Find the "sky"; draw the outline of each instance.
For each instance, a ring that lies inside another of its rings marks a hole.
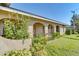
[[[79,3],[14,3],[10,5],[12,6],[11,7],[25,11],[33,13],[38,15],[52,19],[57,20],[55,21],[59,21],[66,24],[70,25],[71,23],[70,22],[72,18],[73,14],[71,11],[75,10],[78,15],[79,13]]]

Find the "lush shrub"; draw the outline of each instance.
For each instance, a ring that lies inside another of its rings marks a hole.
[[[0,3],[0,6],[9,7],[11,3]]]
[[[21,29],[18,29],[16,32],[15,39],[21,39],[21,38],[25,39],[29,37],[29,35],[26,31],[25,33],[25,30]]]
[[[73,34],[78,34],[78,31],[75,30],[71,28],[67,28],[65,33],[68,35]]]
[[[14,25],[11,21],[10,23],[10,20],[6,19],[4,22],[4,36],[7,38],[14,38]]]
[[[66,31],[67,36],[68,35],[72,34],[71,33],[71,30],[73,34],[74,32],[75,31],[68,29]]]
[[[12,50],[14,51],[10,51],[4,54],[6,56],[31,56],[31,51],[25,50]]]
[[[41,35],[38,36],[34,38],[33,38],[31,52],[32,50],[32,55],[36,56],[39,55],[46,55],[46,51],[44,50],[47,40],[44,36],[39,36]]]
[[[52,33],[52,39],[55,39],[60,37],[60,33],[58,32],[54,33]]]
[[[17,21],[10,19],[5,19],[4,24],[4,35],[3,36],[10,39],[25,39],[29,37],[29,35],[27,31],[28,22],[24,16],[24,19],[20,20],[15,20]]]

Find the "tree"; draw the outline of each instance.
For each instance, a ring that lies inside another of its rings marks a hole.
[[[72,21],[71,20],[71,25],[73,29],[73,31],[74,33],[79,32],[79,15],[77,14],[73,14]]]
[[[0,6],[9,7],[11,4],[12,3],[0,3]]]

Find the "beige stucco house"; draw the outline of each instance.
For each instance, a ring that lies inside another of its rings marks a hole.
[[[22,16],[27,16],[27,20],[31,19],[30,20],[28,24],[28,32],[30,35],[30,37],[36,36],[38,34],[42,34],[43,35],[44,34],[46,36],[50,36],[51,34],[51,33],[55,32],[59,32],[61,36],[62,35],[65,33],[66,29],[66,25],[60,22],[46,18],[41,16],[37,15],[27,12],[22,11],[14,8],[8,7],[4,7],[0,6],[0,20],[2,21],[4,19],[8,18],[9,19],[13,19],[17,20],[18,19],[22,19]],[[3,32],[4,26],[2,22],[0,24],[0,35],[4,35],[3,34],[4,30]],[[19,14],[21,17],[18,17]]]

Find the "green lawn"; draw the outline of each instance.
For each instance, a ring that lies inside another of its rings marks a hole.
[[[27,55],[30,56],[30,55],[36,55],[37,56],[41,55],[42,57],[43,55],[46,56],[47,55],[47,56],[79,56],[79,35],[65,35],[57,39],[54,40],[48,40],[47,44],[44,42],[45,41],[45,39],[44,39],[40,37],[40,38],[38,37],[38,38],[36,38],[36,40],[33,42],[35,44],[34,46],[32,45],[33,47],[32,47],[33,49],[31,50],[31,51],[27,51],[27,50],[16,50],[16,51],[12,51],[9,53],[4,55],[9,55],[9,56],[13,56],[14,54],[15,56],[27,56]],[[42,49],[40,50],[40,48]],[[32,51],[32,50],[34,50]],[[46,40],[47,41],[47,40]],[[44,44],[44,45],[43,45]],[[33,54],[34,53],[34,54]]]
[[[45,48],[48,53],[49,56],[79,56],[79,35],[64,35],[64,36],[54,40],[49,41],[46,46],[46,48]]]

